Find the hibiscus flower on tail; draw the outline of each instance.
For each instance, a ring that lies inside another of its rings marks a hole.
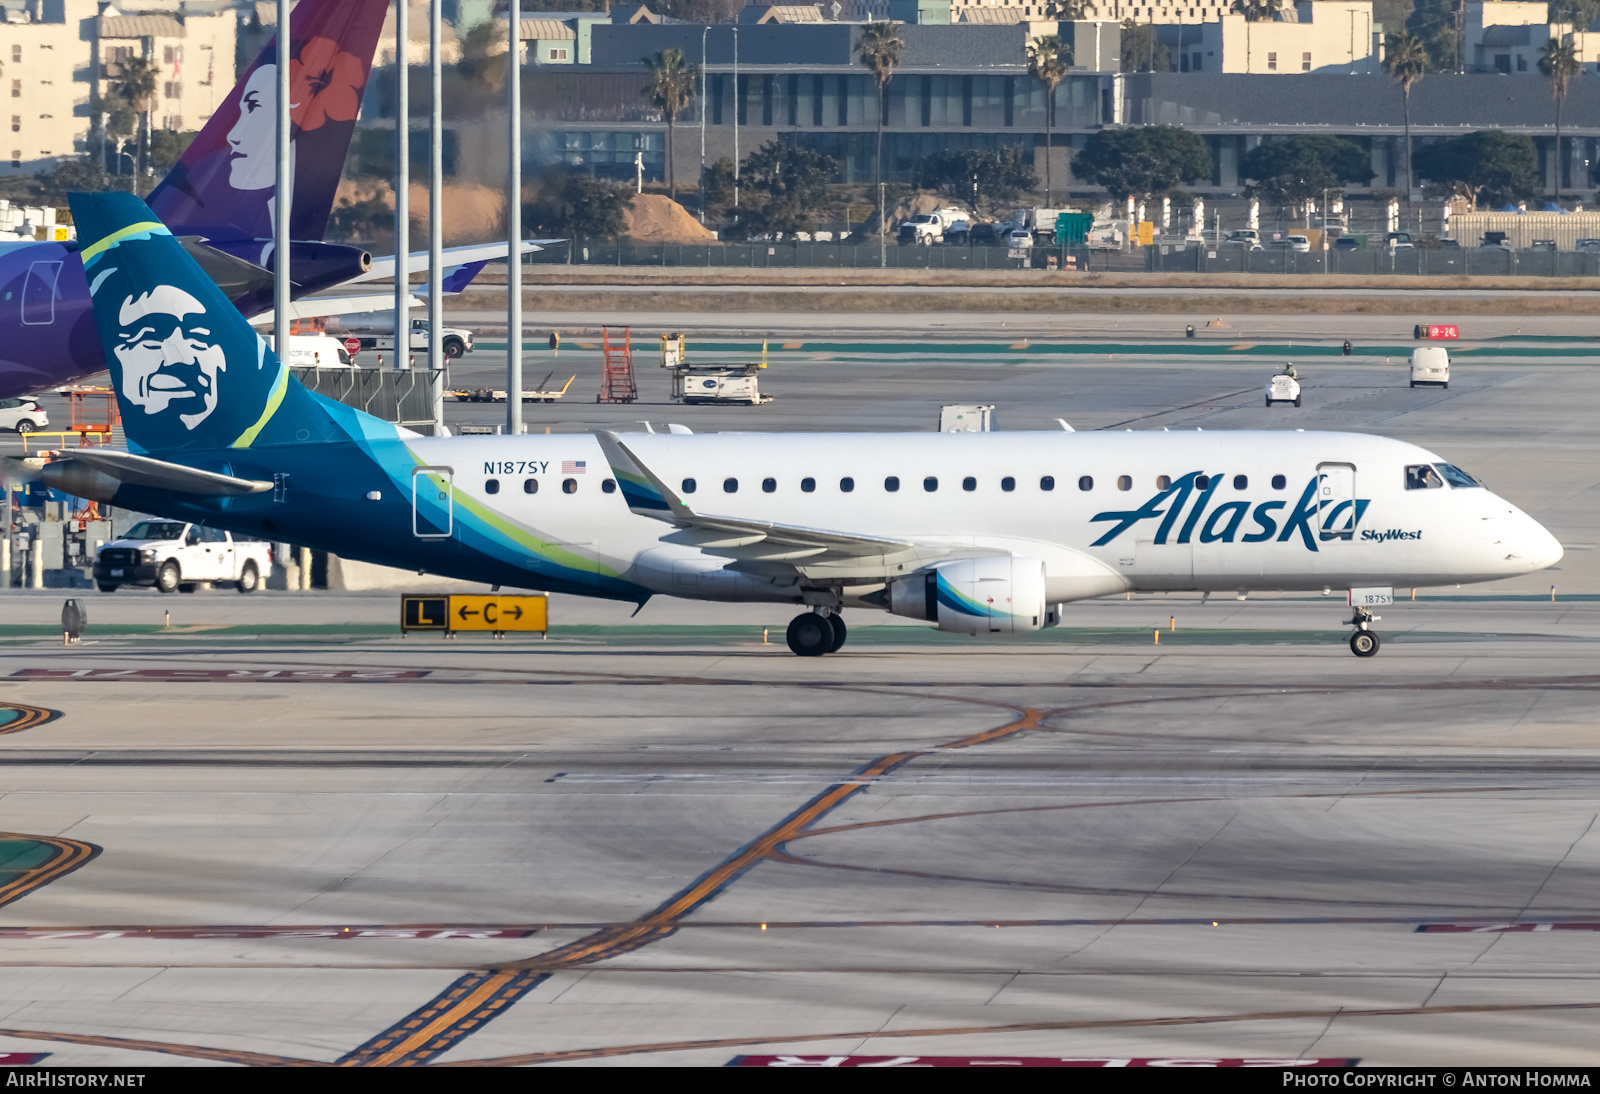
[[[329,121],[354,121],[359,110],[361,91],[366,81],[366,67],[358,56],[340,49],[336,41],[323,37],[313,37],[305,43],[290,68],[291,120],[298,134],[318,129]]]

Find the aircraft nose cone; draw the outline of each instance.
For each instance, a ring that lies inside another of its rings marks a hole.
[[[1545,569],[1558,563],[1564,557],[1564,549],[1559,542],[1547,529],[1531,518],[1526,518],[1526,526],[1519,538],[1521,541],[1518,552],[1532,570]]]

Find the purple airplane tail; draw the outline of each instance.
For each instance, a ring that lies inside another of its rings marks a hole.
[[[290,77],[294,185],[290,234],[294,240],[321,240],[327,225],[389,0],[303,0],[291,14]],[[271,207],[275,191],[276,41],[274,37],[147,201],[151,208],[175,235],[200,235],[213,240],[269,240],[273,234]]]

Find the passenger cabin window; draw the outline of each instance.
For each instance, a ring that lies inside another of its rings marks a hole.
[[[977,481],[975,477],[970,476],[963,478],[962,485],[963,490],[969,492],[975,491],[977,486]]]
[[[563,492],[570,495],[577,493],[578,485],[575,478],[568,478],[563,480],[562,487]]]
[[[1283,490],[1286,486],[1286,477],[1281,474],[1272,476],[1271,485],[1274,490]]]
[[[500,486],[499,479],[491,479],[485,480],[484,487],[485,493],[492,495],[498,493]]]
[[[1171,480],[1169,476],[1165,475],[1159,475],[1156,479],[1156,485],[1159,490],[1168,490],[1171,486]]]
[[[887,476],[884,481],[884,489],[888,492],[897,492],[900,487],[900,479],[896,476]]]
[[[1241,491],[1248,489],[1248,477],[1244,475],[1235,475],[1233,478],[1233,489]]]
[[[776,489],[776,479],[768,477],[762,480],[762,490],[766,493],[774,493]]]
[[[725,493],[736,493],[738,489],[738,479],[730,477],[724,480],[723,484],[723,489]]]
[[[840,479],[839,487],[842,492],[852,492],[855,484],[853,477],[844,477]]]
[[[802,492],[810,493],[815,491],[815,479],[811,477],[806,477],[801,480],[801,488]]]
[[[1055,486],[1055,480],[1053,476],[1041,476],[1040,483],[1040,489],[1047,492],[1053,490]]]
[[[1123,475],[1118,477],[1117,482],[1117,488],[1121,491],[1129,491],[1132,487],[1132,480],[1131,476]]]
[[[1443,479],[1432,465],[1422,464],[1405,467],[1405,486],[1407,490],[1442,489],[1445,484]]]
[[[938,488],[938,478],[933,476],[929,476],[924,479],[923,485],[925,492],[935,492]]]
[[[698,484],[694,478],[686,478],[682,480],[681,487],[682,493],[691,494],[695,493]]]
[[[1204,490],[1209,488],[1211,481],[1210,476],[1202,475],[1196,476],[1195,485],[1197,489]]]
[[[1002,478],[1001,483],[1001,489],[1005,492],[1012,492],[1015,488],[1015,481],[1014,477],[1007,476]]]
[[[537,494],[538,490],[538,480],[533,478],[529,478],[524,481],[523,486],[524,492],[530,495]]]
[[[1435,466],[1452,488],[1472,488],[1478,487],[1482,485],[1459,468],[1453,465],[1441,463]]]
[[[614,493],[618,487],[614,479],[608,478],[602,481],[602,492],[609,494]]]
[[[1086,492],[1093,490],[1093,478],[1090,476],[1081,476],[1078,482],[1079,489]]]

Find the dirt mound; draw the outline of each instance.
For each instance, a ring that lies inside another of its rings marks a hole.
[[[716,242],[716,235],[698,222],[684,207],[665,195],[651,194],[636,194],[630,207],[625,212],[625,234],[638,242],[656,243],[699,244]]]
[[[505,238],[505,205],[503,192],[476,183],[447,183],[445,187],[443,235],[447,246],[479,242],[490,242]],[[345,178],[339,182],[334,208],[338,210],[364,206],[369,215],[379,215],[379,210],[393,211],[394,203],[393,184],[385,180],[364,179],[356,180]],[[410,190],[410,214],[414,247],[426,246],[428,199],[426,183],[413,181]]]

